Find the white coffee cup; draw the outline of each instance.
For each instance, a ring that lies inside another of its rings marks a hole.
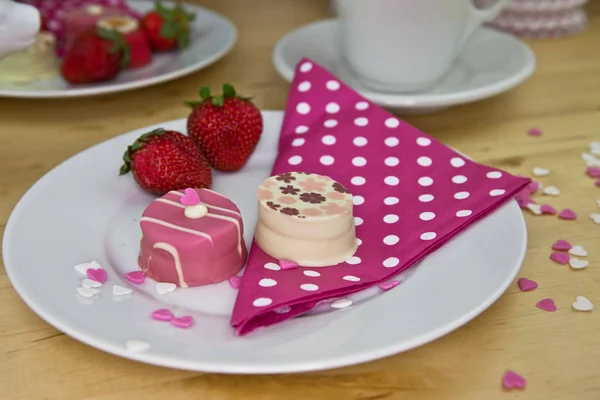
[[[375,90],[394,92],[406,92],[427,90],[436,84],[450,69],[453,63],[476,28],[497,16],[505,5],[512,0],[499,0],[487,9],[477,9],[471,0],[335,0],[340,22],[340,43],[345,62],[362,83]]]

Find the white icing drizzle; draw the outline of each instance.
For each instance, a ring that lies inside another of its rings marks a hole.
[[[187,288],[188,286],[184,279],[184,277],[179,255],[177,249],[171,245],[163,242],[158,242],[153,245],[153,248],[157,249],[161,249],[166,251],[171,254],[174,260],[175,266],[179,281],[179,286],[183,288]]]
[[[173,229],[189,233],[207,238],[210,241],[211,245],[214,245],[212,238],[209,234],[199,231],[182,227],[163,221],[159,219],[148,217],[142,217],[140,221],[144,222],[142,221],[154,223]]]
[[[152,258],[153,257],[149,256],[146,267],[146,269],[143,269],[143,271],[144,273],[148,271],[150,268],[150,263],[152,259]]]
[[[230,213],[240,217],[241,219],[241,214],[233,210],[216,206],[203,202],[201,203],[204,204],[208,207],[217,210]],[[178,205],[178,206],[182,206],[180,203],[174,202],[170,200],[160,198],[156,200],[161,202],[171,204],[169,203],[174,203]],[[176,191],[174,191],[168,192],[182,197],[184,193]],[[221,195],[216,192],[211,191],[207,189],[203,189],[209,191],[218,195],[228,200],[230,200]]]
[[[242,241],[241,233],[241,229],[239,221],[237,219],[226,216],[219,215],[217,214],[209,213],[205,216],[225,220],[234,223],[236,226],[238,234],[238,238],[237,241],[238,245],[237,247],[240,257],[242,257],[242,252],[241,239]],[[182,208],[185,208],[185,206],[177,202],[162,198],[160,198],[155,200],[157,201]],[[226,210],[203,202],[209,209],[212,208],[219,210]],[[180,194],[180,192],[170,192],[175,193]],[[238,216],[240,214],[234,213]]]

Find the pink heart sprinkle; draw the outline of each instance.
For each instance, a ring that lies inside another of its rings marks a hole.
[[[549,298],[547,298],[540,301],[536,304],[536,307],[545,311],[553,312],[557,310],[557,308],[555,304],[553,299]]]
[[[564,219],[570,220],[578,218],[577,217],[577,215],[573,210],[566,208],[559,213],[559,218]]]
[[[557,210],[550,205],[546,204],[543,204],[541,207],[541,212],[544,214],[548,214],[555,215],[557,214]]]
[[[526,384],[526,380],[518,374],[512,371],[507,370],[503,377],[503,386],[508,389],[512,389],[516,388],[521,389],[525,388]]]
[[[588,167],[586,171],[589,176],[595,178],[600,178],[600,167]]]
[[[542,133],[541,129],[533,127],[528,130],[528,134],[531,136],[541,136],[542,134]]]
[[[240,287],[241,283],[241,277],[236,275],[229,277],[228,280],[230,285],[233,289],[237,289]]]
[[[526,209],[528,204],[535,204],[535,203],[531,198],[529,194],[530,193],[519,193],[519,194],[515,196],[515,199],[520,207],[520,208],[525,209]]]
[[[173,313],[168,309],[160,309],[153,311],[151,314],[151,318],[156,320],[163,321],[171,321],[174,317]]]
[[[184,316],[180,317],[176,317],[170,320],[171,324],[179,328],[188,328],[193,324],[194,320],[195,319],[191,316]]]
[[[294,269],[298,267],[298,264],[292,261],[288,260],[282,260],[284,259],[280,260],[279,259],[279,263],[280,267],[284,270],[290,269]]]
[[[140,284],[144,282],[145,280],[145,273],[142,271],[133,271],[125,274],[125,278],[130,282],[136,284]]]
[[[531,195],[531,193],[535,193],[539,188],[539,182],[535,181],[532,181],[526,186],[525,190],[527,190]]]
[[[400,281],[396,280],[392,280],[385,282],[381,283],[378,285],[381,289],[386,291],[391,289],[399,285],[400,283]]]
[[[571,249],[573,247],[572,246],[568,241],[564,240],[560,239],[562,240],[558,240],[552,245],[552,249],[554,250],[561,251],[567,251]]]
[[[565,265],[569,263],[569,261],[570,257],[568,253],[563,253],[553,252],[550,256],[551,260],[563,265]]]
[[[200,199],[198,194],[194,189],[188,188],[189,189],[185,189],[185,193],[181,198],[180,200],[181,204],[185,205],[186,206],[190,206],[200,204]]]
[[[526,278],[520,278],[518,281],[518,285],[521,290],[524,291],[530,291],[536,289],[538,286],[537,282],[530,280]]]
[[[107,277],[107,273],[104,269],[100,268],[95,269],[89,268],[86,271],[87,276],[92,280],[97,281],[95,282],[103,283],[106,281]]]

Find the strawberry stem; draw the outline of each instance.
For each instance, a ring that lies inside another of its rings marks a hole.
[[[199,94],[202,100],[200,101],[186,101],[185,104],[193,108],[198,106],[207,101],[210,101],[214,106],[218,107],[222,107],[226,99],[233,98],[237,98],[244,101],[250,101],[253,97],[244,97],[237,94],[233,85],[226,83],[222,85],[222,94],[215,96],[211,95],[210,87],[205,86],[200,89]]]
[[[108,51],[111,53],[121,52],[122,57],[121,60],[121,64],[122,68],[126,68],[129,64],[131,59],[131,49],[129,44],[126,40],[122,34],[115,30],[99,27],[96,31],[96,33],[99,37],[108,41],[112,43],[112,48]]]
[[[137,138],[132,145],[128,146],[126,150],[123,155],[123,164],[120,169],[119,175],[124,175],[131,171],[131,164],[133,153],[142,148],[152,136],[159,136],[164,134],[164,128],[158,128],[154,130],[146,133]]]
[[[183,7],[181,3],[177,2],[176,6],[170,9],[166,7],[158,0],[155,0],[155,11],[159,14],[163,21],[163,24],[160,31],[161,36],[167,39],[177,39],[178,47],[181,49],[188,47],[190,39],[190,30],[189,23],[195,19],[195,14],[187,12]]]

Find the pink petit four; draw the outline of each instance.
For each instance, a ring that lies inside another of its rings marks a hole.
[[[89,5],[79,9],[73,10],[66,13],[63,19],[65,34],[65,49],[68,49],[77,36],[90,29],[95,29],[100,18],[124,16],[124,11],[117,8],[105,7],[98,5]]]
[[[238,273],[246,261],[247,251],[243,237],[243,221],[239,210],[233,202],[224,196],[207,189],[186,189],[186,191],[172,191],[152,202],[144,211],[140,223],[143,236],[141,242],[141,252],[138,263],[147,276],[157,281],[173,283],[182,288],[205,285],[221,282]]]

